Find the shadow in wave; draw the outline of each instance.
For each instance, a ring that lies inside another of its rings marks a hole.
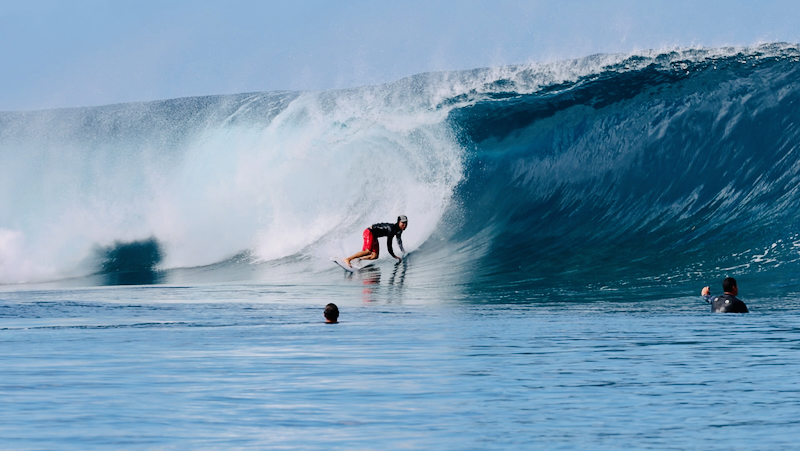
[[[136,285],[155,284],[161,282],[162,274],[156,268],[163,258],[163,253],[161,246],[155,238],[150,238],[146,240],[127,242],[116,242],[111,246],[99,249],[98,253],[100,262],[98,273],[103,276],[103,283],[107,285]]]

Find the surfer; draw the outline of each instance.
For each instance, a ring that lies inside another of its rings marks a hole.
[[[328,303],[324,311],[324,316],[326,319],[326,323],[338,323],[339,312],[338,307],[333,303]]]
[[[710,288],[707,286],[701,290],[701,294],[706,302],[711,303],[711,312],[722,313],[749,313],[745,303],[737,298],[738,292],[738,285],[734,278],[729,277],[723,280],[723,288],[724,294],[714,297],[710,293]]]
[[[380,250],[378,240],[379,237],[387,237],[387,245],[389,254],[398,260],[402,261],[402,258],[395,255],[393,251],[392,242],[392,238],[396,237],[400,250],[405,254],[404,248],[402,243],[401,234],[407,228],[408,219],[404,214],[397,217],[397,223],[377,223],[365,229],[363,233],[363,239],[364,239],[362,251],[356,253],[349,257],[344,259],[344,262],[351,267],[350,261],[357,258],[364,260],[373,260],[378,258]]]

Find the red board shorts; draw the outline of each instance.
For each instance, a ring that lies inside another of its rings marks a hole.
[[[379,244],[377,238],[373,236],[372,231],[368,228],[363,231],[363,246],[362,251],[368,251],[373,252],[377,254],[379,253]]]

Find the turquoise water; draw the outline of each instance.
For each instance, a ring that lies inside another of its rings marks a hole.
[[[0,446],[4,449],[542,449],[792,449],[800,439],[797,414],[800,403],[800,321],[795,300],[746,298],[753,314],[714,316],[697,296],[648,301],[591,300],[584,302],[528,302],[498,303],[479,297],[444,298],[437,293],[391,286],[384,280],[368,286],[356,277],[329,286],[269,285],[152,286],[0,292],[0,351],[2,366],[0,417]],[[323,324],[322,310],[332,300],[341,310],[340,324]]]

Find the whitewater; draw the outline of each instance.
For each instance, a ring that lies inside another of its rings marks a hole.
[[[794,417],[800,402],[797,358],[800,243],[800,46],[773,42],[755,47],[669,49],[587,57],[573,60],[416,75],[387,84],[328,91],[257,92],[54,110],[0,112],[0,352],[3,362],[1,425],[3,448],[217,448],[396,449],[576,448],[789,449],[799,438]],[[373,268],[349,276],[329,260],[359,251],[364,227],[408,215],[403,241],[408,255],[399,263],[385,254]],[[723,277],[737,277],[749,315],[712,315],[698,295],[704,285],[719,293]],[[331,301],[343,312],[340,325],[322,324],[322,309]]]

